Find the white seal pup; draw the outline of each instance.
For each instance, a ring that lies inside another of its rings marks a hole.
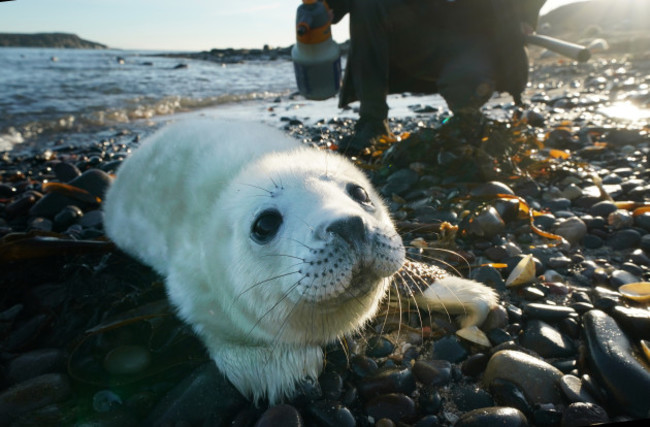
[[[145,142],[121,166],[104,202],[106,233],[124,251],[151,266],[165,277],[167,292],[180,317],[192,325],[217,365],[239,391],[257,401],[266,397],[272,405],[294,395],[298,383],[304,379],[316,380],[323,367],[322,346],[361,328],[377,311],[379,305],[388,293],[392,275],[405,263],[405,250],[383,203],[364,174],[340,154],[306,147],[275,129],[257,123],[203,119],[168,126]],[[480,323],[496,300],[483,286],[462,278],[435,282],[433,296],[420,294],[425,306],[449,303],[449,312],[467,312],[466,304],[479,308],[477,316],[468,316],[469,323]],[[453,288],[466,289],[457,294]]]

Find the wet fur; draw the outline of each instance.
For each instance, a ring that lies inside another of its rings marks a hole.
[[[241,392],[257,401],[266,398],[273,404],[293,395],[301,379],[316,380],[324,365],[321,346],[360,329],[373,316],[388,292],[392,276],[404,262],[404,249],[382,202],[363,173],[340,155],[304,147],[276,130],[260,124],[203,119],[169,126],[146,142],[119,168],[117,178],[109,190],[104,206],[106,233],[121,249],[156,269],[165,278],[168,294],[180,317],[189,322],[205,344],[218,367]],[[420,297],[422,305],[447,307],[466,316],[462,325],[480,323],[496,300],[481,284],[450,276]],[[261,244],[252,238],[252,228],[260,214],[271,209],[280,212],[284,220],[272,242]],[[361,203],[350,195],[350,183],[366,190],[370,203]]]

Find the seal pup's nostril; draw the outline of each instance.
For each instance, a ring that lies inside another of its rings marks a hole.
[[[343,239],[343,240],[352,245],[356,245],[365,241],[366,239],[366,231],[364,222],[362,218],[358,216],[352,216],[336,220],[329,225],[326,230],[328,232],[337,235]]]

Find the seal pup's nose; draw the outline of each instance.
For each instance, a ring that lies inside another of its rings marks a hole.
[[[336,220],[329,225],[326,229],[327,232],[337,235],[343,239],[343,240],[352,245],[356,245],[365,241],[366,235],[365,225],[363,219],[357,215]]]

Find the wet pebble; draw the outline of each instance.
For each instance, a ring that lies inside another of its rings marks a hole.
[[[639,232],[633,229],[624,229],[615,232],[611,236],[606,242],[608,246],[615,250],[620,250],[625,249],[634,248],[638,246],[641,239],[641,236]]]
[[[87,228],[92,228],[101,229],[103,226],[103,210],[97,209],[86,212],[80,220],[79,223],[82,227]]]
[[[378,396],[372,399],[365,405],[365,409],[369,417],[375,420],[379,420],[383,418],[387,418],[396,423],[402,422],[407,423],[415,421],[417,414],[414,401],[409,397],[400,393],[392,393]]]
[[[522,288],[522,296],[528,301],[537,301],[542,299],[546,296],[544,292],[534,287],[529,286]]]
[[[424,386],[420,391],[418,399],[418,405],[422,413],[427,414],[437,414],[441,409],[443,404],[443,400],[441,396],[436,387],[430,386]]]
[[[489,361],[484,374],[483,381],[489,389],[494,380],[499,379],[508,381],[514,384],[525,393],[526,398],[531,404],[540,403],[561,403],[562,397],[558,390],[560,380],[563,374],[556,368],[542,360],[519,351],[509,350],[503,350],[494,354]]]
[[[109,412],[122,405],[123,404],[122,400],[119,395],[109,390],[100,390],[93,395],[93,409],[98,412]]]
[[[17,193],[17,192],[16,188],[10,185],[2,183],[0,183],[0,198],[9,198],[14,197]]]
[[[45,348],[35,350],[19,355],[8,363],[5,373],[7,380],[12,384],[18,383],[40,375],[57,371],[62,372],[65,368],[65,355],[62,350],[54,348]]]
[[[571,205],[571,201],[566,198],[560,197],[545,201],[544,206],[554,213],[558,211],[565,210],[569,209]]]
[[[513,407],[519,410],[528,417],[533,413],[532,408],[521,389],[515,383],[501,379],[496,379],[491,382],[490,391],[496,403],[501,406]]]
[[[563,413],[561,421],[562,427],[579,427],[589,425],[604,424],[609,422],[609,417],[603,408],[594,403],[582,402],[576,402],[570,404]]]
[[[548,213],[547,213],[536,216],[533,221],[534,225],[544,230],[550,230],[557,220],[556,217]]]
[[[297,427],[301,427],[305,425],[301,416],[297,409],[290,405],[286,404],[281,404],[270,408],[265,411],[256,423],[254,427],[273,427],[278,426]]]
[[[373,336],[368,339],[366,350],[366,355],[370,357],[380,358],[385,357],[393,353],[395,347],[393,343],[385,337],[381,336]]]
[[[506,184],[502,182],[496,181],[490,181],[479,185],[473,188],[470,192],[470,196],[493,196],[498,194],[502,194],[515,195],[514,191]]]
[[[577,312],[573,308],[569,307],[535,303],[529,303],[524,308],[524,314],[530,318],[543,320],[546,321],[556,321],[568,317],[573,317],[577,316]]]
[[[502,329],[498,328],[494,328],[489,330],[486,334],[491,344],[495,346],[499,345],[512,340],[513,338],[509,333]]]
[[[170,390],[160,399],[145,421],[146,425],[156,425],[173,424],[180,421],[195,424],[206,419],[212,414],[219,414],[223,422],[235,415],[246,402],[245,398],[228,382],[212,361],[198,367]],[[276,424],[264,424],[268,425],[278,425]]]
[[[349,409],[338,403],[325,400],[320,400],[309,406],[307,412],[311,419],[316,422],[316,425],[330,427],[352,427],[356,426],[356,421]]]
[[[594,398],[586,389],[583,384],[581,379],[573,375],[564,375],[560,381],[560,385],[562,390],[564,394],[570,402],[581,402],[596,403]]]
[[[634,222],[635,226],[650,232],[650,213],[646,211],[646,213],[641,214],[634,217]]]
[[[8,425],[10,421],[21,415],[48,405],[66,400],[72,394],[71,385],[67,376],[62,374],[52,373],[35,377],[17,384],[4,391],[0,395],[0,425]]]
[[[540,320],[532,320],[527,323],[524,333],[520,339],[521,345],[529,349],[534,351],[541,356],[547,358],[558,358],[572,356],[575,352],[575,347],[572,341],[548,324]]]
[[[604,386],[611,397],[621,409],[635,417],[646,418],[650,412],[650,400],[647,393],[650,388],[650,371],[646,364],[640,363],[634,355],[634,351],[631,343],[612,317],[599,310],[592,310],[583,316],[584,327],[588,352],[587,357],[591,371],[600,384]]]
[[[503,328],[508,325],[508,313],[506,308],[501,305],[498,305],[489,311],[487,318],[481,326],[481,330],[488,331],[494,328]]]
[[[454,336],[447,336],[433,342],[433,351],[432,358],[436,359],[448,361],[452,363],[458,363],[464,360],[468,356],[468,352],[462,345],[459,339]]]
[[[647,252],[650,252],[650,234],[646,234],[641,237],[639,246],[640,246],[641,249]]]
[[[444,360],[436,360],[430,361],[420,360],[415,362],[412,368],[412,371],[417,381],[425,385],[436,386],[441,386],[449,383],[451,379],[451,363]]]
[[[5,339],[3,344],[5,349],[13,352],[21,350],[25,348],[39,336],[50,322],[52,317],[47,314],[37,314],[24,322],[15,324],[9,335]]]
[[[387,178],[386,183],[381,189],[381,193],[388,196],[395,194],[399,195],[411,190],[411,187],[418,181],[419,177],[417,173],[411,169],[405,168],[406,169],[401,169],[392,174]]]
[[[640,245],[641,249],[634,250],[629,256],[630,261],[638,266],[650,267],[650,258],[646,253],[647,249],[644,249],[644,240],[647,240],[650,245],[650,233],[642,237]]]
[[[609,281],[611,285],[615,288],[626,284],[639,282],[640,278],[636,275],[624,270],[614,270],[611,274]]]
[[[585,223],[580,218],[576,217],[572,217],[560,221],[554,228],[554,233],[561,236],[567,240],[570,244],[575,245],[579,243],[587,233],[587,227]]]
[[[619,306],[614,307],[610,313],[623,330],[630,334],[633,338],[650,340],[650,310],[643,308]]]
[[[37,202],[43,197],[42,194],[35,191],[27,191],[10,203],[4,208],[8,218],[11,218],[19,215],[23,215],[30,211]]]
[[[541,426],[559,426],[561,422],[562,412],[555,407],[554,405],[550,404],[543,404],[541,405],[537,405],[533,411],[532,420],[534,421],[534,425]]]
[[[117,375],[126,375],[139,373],[148,367],[151,362],[151,354],[145,347],[138,345],[122,345],[111,350],[105,355],[103,366],[109,373]]]
[[[610,213],[614,212],[618,209],[614,203],[609,201],[602,201],[595,204],[591,207],[589,211],[591,215],[595,216],[599,216],[603,218],[607,218]]]
[[[388,368],[370,377],[364,378],[357,383],[359,392],[364,398],[368,399],[378,395],[392,393],[398,393],[411,394],[416,388],[416,384],[415,379],[411,370],[407,369]]]
[[[488,392],[473,385],[462,385],[454,388],[451,392],[451,398],[455,406],[460,410],[464,412],[486,407],[494,406],[494,401],[492,397]]]
[[[525,427],[529,425],[527,418],[522,412],[514,408],[508,407],[490,407],[477,409],[463,414],[454,425],[454,427],[475,427],[494,426],[498,425],[504,427]]]
[[[438,427],[441,425],[438,417],[434,415],[427,415],[419,420],[418,422],[414,424],[414,427]]]
[[[622,210],[618,210],[613,212],[608,215],[607,220],[608,224],[615,230],[617,230],[633,226],[633,217],[630,212]]]
[[[64,230],[77,221],[83,216],[83,211],[78,207],[74,205],[68,205],[56,214],[54,218],[54,227],[58,230]]]
[[[74,165],[70,163],[66,162],[58,162],[53,165],[53,171],[57,179],[61,182],[66,183],[72,180],[81,175],[81,171]]]
[[[489,356],[485,354],[481,353],[477,353],[470,356],[462,363],[461,368],[463,374],[468,376],[475,377],[481,374],[485,369],[489,360]]]
[[[342,393],[343,389],[343,380],[341,376],[336,372],[331,370],[327,370],[322,373],[318,379],[318,381],[321,387],[324,398],[325,397],[332,400],[338,400]]]
[[[47,194],[35,204],[31,208],[29,212],[33,216],[40,216],[52,218],[66,206],[70,205],[74,205],[84,209],[90,204],[56,192],[52,192]],[[79,176],[68,183],[68,184],[79,188],[86,191],[91,195],[99,198],[103,200],[105,192],[112,181],[111,176],[98,169],[89,169]]]
[[[480,268],[474,269],[470,275],[470,278],[486,285],[494,289],[498,290],[505,291],[505,282],[502,277],[501,273],[495,268],[491,266],[481,266]]]
[[[586,234],[583,239],[582,243],[586,249],[597,249],[603,246],[604,244],[604,240],[600,237],[593,234]]]
[[[578,198],[583,196],[583,192],[581,188],[577,185],[575,183],[571,183],[568,185],[562,190],[561,195],[563,197],[570,200],[574,200]]]
[[[29,223],[28,228],[29,230],[45,232],[50,232],[53,228],[53,223],[50,219],[39,217],[37,217],[32,219]]]
[[[505,223],[493,206],[488,206],[477,214],[470,223],[468,230],[471,234],[482,237],[491,238],[505,230]]]
[[[569,267],[572,263],[571,259],[565,256],[561,255],[561,256],[550,257],[548,260],[548,266],[553,269],[561,269]]]
[[[353,373],[360,378],[364,378],[375,374],[378,368],[377,363],[371,358],[360,355],[356,355],[351,358],[350,363],[350,368]]]

